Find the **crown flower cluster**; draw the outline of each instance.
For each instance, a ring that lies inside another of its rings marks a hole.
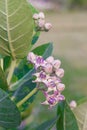
[[[52,24],[48,22],[46,24],[45,21],[45,16],[43,12],[38,13],[40,14],[36,13],[33,15],[33,18],[35,22],[37,31],[48,31],[52,28]]]
[[[42,56],[35,55],[33,52],[30,52],[27,57],[27,60],[33,64],[36,71],[33,75],[37,78],[32,82],[35,82],[39,84],[37,85],[41,85],[37,88],[40,89],[42,91],[46,99],[45,101],[40,104],[46,105],[50,106],[48,107],[51,108],[56,105],[59,101],[61,101],[65,99],[65,97],[61,94],[64,89],[65,89],[65,86],[62,82],[61,84],[61,79],[64,75],[64,71],[61,67],[60,69],[61,61],[57,59],[58,60],[53,59],[55,58],[51,56],[44,60]],[[41,87],[42,85],[43,87],[43,88]]]

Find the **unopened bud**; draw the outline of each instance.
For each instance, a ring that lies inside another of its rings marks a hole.
[[[77,104],[76,101],[72,100],[69,105],[72,110],[75,108],[76,108]]]
[[[39,27],[42,28],[44,27],[45,21],[46,20],[40,19],[39,19],[37,24],[38,24]]]
[[[47,63],[44,68],[44,71],[49,74],[51,74],[53,69],[53,66],[51,64]]]
[[[44,13],[42,12],[40,12],[38,16],[39,16],[40,19],[44,19],[45,17]]]
[[[45,23],[45,25],[44,26],[46,31],[48,31],[52,28],[52,24],[50,23]]]
[[[34,63],[35,58],[36,60],[36,55],[32,52],[30,52],[27,57],[27,60],[33,63]]]
[[[39,16],[36,12],[33,16],[33,19],[36,20],[40,17]]]
[[[63,91],[65,89],[65,85],[61,83],[60,82],[57,86],[57,88],[59,91]]]
[[[55,59],[51,56],[46,59],[47,62],[52,64],[52,63],[54,60]]]
[[[60,67],[61,63],[61,61],[59,60],[54,60],[53,65],[55,69],[58,69]]]
[[[61,67],[60,69],[56,70],[56,72],[55,72],[58,77],[62,78],[64,75],[64,71]]]

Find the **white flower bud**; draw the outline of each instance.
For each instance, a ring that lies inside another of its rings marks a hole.
[[[43,28],[45,23],[45,20],[41,19],[39,19],[37,23],[40,28]]]
[[[61,83],[60,82],[57,86],[57,88],[59,91],[63,91],[65,89],[65,85]]]
[[[52,64],[53,61],[54,63],[54,58],[51,56],[49,56],[46,60],[47,62]]]
[[[49,74],[51,74],[53,70],[53,66],[51,64],[47,63],[44,68],[44,71]]]
[[[36,59],[36,55],[32,52],[29,52],[28,57],[27,55],[27,60],[33,63],[34,63],[35,59]]]
[[[64,71],[61,67],[60,69],[56,70],[56,72],[55,72],[58,77],[62,78],[64,75]]]
[[[72,110],[75,108],[76,108],[77,104],[76,101],[72,100],[69,105]]]
[[[34,21],[35,20],[38,20],[39,16],[36,12],[33,16]]]
[[[59,69],[60,65],[61,65],[61,61],[59,60],[54,60],[53,65],[55,69]]]
[[[46,18],[45,17],[44,13],[42,12],[39,13],[39,18],[42,19]]]
[[[46,31],[48,31],[52,28],[52,24],[50,23],[45,23],[44,27]]]

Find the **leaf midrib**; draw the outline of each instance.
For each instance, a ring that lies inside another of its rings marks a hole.
[[[9,44],[9,50],[10,48],[12,58],[15,59],[15,54],[13,50],[14,50],[12,45],[11,42],[11,41],[10,28],[8,15],[8,0],[5,0],[6,6],[5,4],[6,8],[6,12],[7,16],[6,14],[7,26],[7,32]]]

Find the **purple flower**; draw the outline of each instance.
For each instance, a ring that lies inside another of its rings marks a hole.
[[[42,72],[41,72],[39,76],[39,78],[44,79],[46,79],[46,74]]]
[[[36,64],[43,64],[44,63],[44,59],[40,56],[37,56],[36,59]]]
[[[45,97],[45,101],[42,103],[40,104],[47,105],[51,108],[56,105],[59,101],[65,100],[65,97],[60,93],[65,89],[65,85],[61,83],[61,79],[64,75],[64,71],[61,67],[60,69],[61,61],[59,60],[54,60],[54,56],[53,58],[52,56],[48,57],[45,61],[42,56],[35,55],[34,53],[30,52],[28,55],[27,59],[33,64],[35,69],[36,69],[36,73],[32,74],[35,76],[36,76],[36,78],[33,82],[39,83],[37,84],[40,85],[42,83],[44,86],[44,88],[40,88],[40,86],[37,88],[41,91],[42,91]]]
[[[36,76],[36,80],[32,81],[35,82],[39,83],[38,82],[42,83],[40,82],[45,83],[46,82],[48,77],[45,72],[41,71],[42,72],[39,72],[32,75]]]
[[[56,99],[52,97],[50,97],[48,101],[48,102],[50,105],[54,105],[56,103]]]

